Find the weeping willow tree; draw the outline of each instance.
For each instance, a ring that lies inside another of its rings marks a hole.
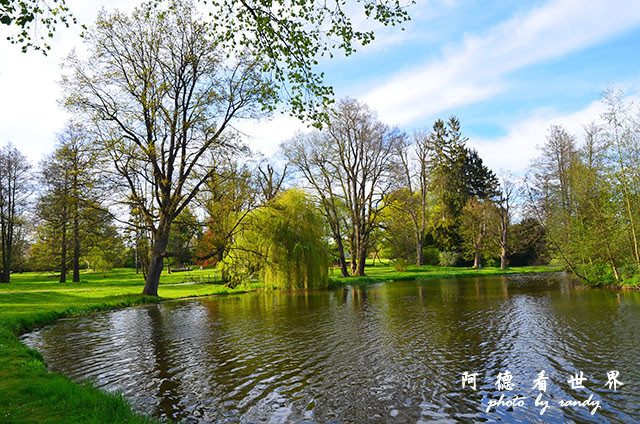
[[[281,194],[261,208],[253,212],[247,221],[245,229],[235,242],[224,265],[232,276],[245,278],[258,272],[267,289],[313,289],[326,288],[328,284],[328,272],[329,260],[328,247],[323,235],[323,223],[320,213],[306,194],[299,189],[291,189]]]

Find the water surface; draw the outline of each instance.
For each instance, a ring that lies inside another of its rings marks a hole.
[[[158,417],[189,423],[228,422],[408,423],[423,422],[549,422],[640,423],[640,293],[577,288],[562,274],[539,275],[448,279],[389,283],[324,292],[254,293],[132,308],[61,321],[24,336],[24,342],[42,353],[51,370],[65,373],[76,380],[91,379],[99,388],[121,391],[140,410]],[[541,398],[550,403],[543,416],[535,402],[540,391],[533,384],[540,371],[545,371],[547,387]],[[518,406],[487,409],[491,400],[497,401],[504,394],[503,400],[522,399]],[[512,375],[512,390],[499,390],[496,378],[507,371]],[[461,384],[463,372],[478,373],[475,391]],[[607,386],[607,371],[619,371],[617,391]],[[572,389],[568,379],[582,371],[584,389]],[[590,400],[590,404],[561,407],[560,402]]]

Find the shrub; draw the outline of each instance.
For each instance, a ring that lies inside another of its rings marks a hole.
[[[439,258],[439,262],[440,266],[445,267],[453,267],[457,265],[461,260],[461,256],[459,252],[440,252]]]
[[[393,266],[395,270],[401,272],[406,271],[407,267],[409,263],[406,259],[400,258],[393,260]]]
[[[428,247],[430,248],[425,248],[423,251],[423,260],[425,265],[432,265],[436,266],[440,264],[440,253],[437,249],[433,247]]]

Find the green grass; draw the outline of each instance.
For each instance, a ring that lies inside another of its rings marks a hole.
[[[330,275],[330,286],[346,285],[353,284],[364,284],[385,281],[391,281],[438,278],[452,278],[468,276],[513,274],[524,273],[549,272],[559,271],[559,269],[547,266],[532,266],[512,268],[508,268],[504,271],[497,267],[485,267],[480,269],[476,269],[469,267],[459,267],[449,268],[427,265],[419,267],[414,265],[408,265],[404,271],[396,271],[393,266],[379,263],[374,266],[368,266],[365,270],[365,277],[351,277],[341,278],[339,274],[339,269],[333,269]]]
[[[152,423],[156,421],[133,412],[128,403],[117,394],[104,393],[88,384],[76,384],[63,375],[48,372],[39,353],[30,349],[20,342],[16,335],[59,318],[89,314],[96,311],[156,302],[158,298],[140,295],[143,285],[142,275],[136,275],[132,270],[118,269],[104,273],[83,272],[80,283],[61,283],[44,273],[13,274],[11,284],[0,284],[0,423]],[[469,268],[445,268],[429,266],[422,267],[408,266],[405,271],[397,271],[391,266],[378,264],[366,268],[366,277],[339,278],[339,270],[333,270],[331,284],[361,284],[380,281],[452,277],[472,275],[491,275],[507,273],[553,271],[547,267],[531,267],[510,269],[505,272],[495,268],[476,270]],[[185,273],[175,273],[170,275],[162,274],[158,295],[164,300],[209,295],[236,293],[258,288],[260,284],[256,283],[232,290],[220,284],[181,284],[190,277]],[[191,271],[191,277],[203,279],[215,278],[212,270]]]

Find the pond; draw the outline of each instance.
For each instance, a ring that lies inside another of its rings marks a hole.
[[[138,410],[166,419],[189,423],[230,422],[406,423],[425,422],[566,422],[623,423],[640,422],[640,293],[578,288],[564,273],[396,282],[328,291],[256,293],[159,304],[102,313],[76,319],[63,320],[23,336],[23,341],[41,352],[51,370],[64,373],[76,380],[90,379],[101,389],[123,392]]]

